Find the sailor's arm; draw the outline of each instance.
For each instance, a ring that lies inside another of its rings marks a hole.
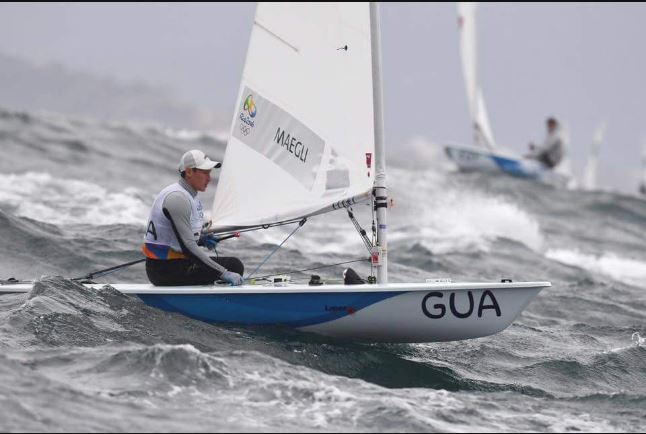
[[[191,204],[183,194],[179,192],[172,192],[165,199],[162,206],[164,215],[168,218],[184,254],[190,257],[195,261],[220,273],[227,271],[224,267],[214,261],[201,249],[198,246],[192,231],[190,217],[191,219]]]

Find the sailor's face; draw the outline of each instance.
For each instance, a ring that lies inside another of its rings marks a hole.
[[[208,185],[211,180],[211,170],[195,169],[188,169],[187,172],[187,176],[186,178],[188,182],[195,190],[199,191],[204,192],[208,186]]]

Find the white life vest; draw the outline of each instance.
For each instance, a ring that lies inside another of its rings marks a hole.
[[[191,229],[195,240],[198,242],[203,224],[203,207],[201,202],[197,196],[193,197],[187,190],[178,183],[175,183],[168,186],[161,191],[155,199],[151,210],[146,232],[144,236],[144,246],[142,246],[142,251],[147,257],[155,259],[177,259],[185,257],[182,251],[181,246],[174,232],[170,220],[163,214],[163,204],[166,197],[173,192],[179,192],[185,195],[191,205],[191,218],[190,216]]]

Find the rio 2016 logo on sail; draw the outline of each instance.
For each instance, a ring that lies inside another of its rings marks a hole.
[[[243,105],[243,109],[240,114],[239,119],[240,117],[241,122],[239,126],[242,133],[246,136],[250,133],[255,124],[253,120],[257,114],[257,108],[252,94],[249,94],[246,98]]]

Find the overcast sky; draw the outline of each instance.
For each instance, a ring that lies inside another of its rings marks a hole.
[[[479,61],[481,81],[496,141],[520,153],[529,142],[543,139],[545,118],[551,114],[563,120],[569,127],[575,173],[582,170],[595,126],[604,119],[609,125],[601,153],[600,184],[633,191],[638,180],[640,143],[646,138],[646,48],[646,4],[485,3],[479,9]],[[74,69],[130,81],[141,81],[172,88],[182,100],[228,112],[233,110],[256,4],[192,3],[124,3],[98,4],[76,3],[52,4],[2,3],[0,7],[0,52],[39,63],[55,61]],[[383,4],[381,8],[384,72],[386,131],[389,147],[418,135],[437,142],[471,142],[471,133],[459,55],[455,3]]]

